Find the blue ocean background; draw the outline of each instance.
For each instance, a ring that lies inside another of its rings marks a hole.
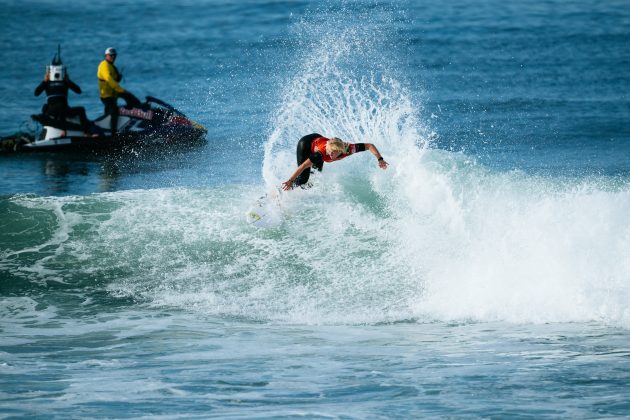
[[[0,157],[0,418],[27,417],[68,418],[411,418],[434,417],[616,418],[630,416],[630,145],[630,8],[626,1],[363,1],[114,1],[106,3],[30,0],[1,2],[0,135],[33,128],[28,116],[38,112],[45,99],[32,95],[60,43],[62,58],[83,95],[70,94],[70,104],[85,107],[92,120],[101,114],[95,71],[106,47],[117,47],[123,86],[140,98],[150,94],[168,102],[208,128],[207,143],[194,147],[128,151],[124,153],[35,153]],[[279,186],[294,171],[296,140],[313,132],[376,144],[391,167],[382,172],[367,152],[330,165],[313,177],[313,188],[282,194],[283,224],[266,230],[246,224],[245,212],[257,198]]]

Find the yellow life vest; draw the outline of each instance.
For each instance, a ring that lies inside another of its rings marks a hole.
[[[124,92],[124,89],[118,83],[121,78],[115,66],[106,60],[104,60],[99,64],[97,74],[100,97],[103,98],[117,97],[119,92],[120,93]]]

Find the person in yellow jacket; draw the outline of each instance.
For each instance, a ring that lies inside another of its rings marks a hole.
[[[117,98],[122,97],[128,106],[137,107],[141,105],[139,100],[132,94],[124,89],[119,83],[123,77],[114,64],[117,56],[116,50],[110,47],[106,49],[104,59],[98,66],[97,74],[100,97],[104,105],[104,113],[110,116],[112,137],[116,137],[118,118],[119,110],[118,112]]]

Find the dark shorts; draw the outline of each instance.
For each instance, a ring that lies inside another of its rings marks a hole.
[[[46,108],[44,113],[59,119],[63,121],[70,118],[79,117],[81,126],[84,131],[89,131],[91,127],[91,124],[87,117],[86,112],[84,107],[69,107],[67,103],[60,102],[56,103],[47,104]]]
[[[311,151],[312,142],[316,139],[322,137],[322,135],[315,133],[303,137],[298,141],[296,154],[298,167],[300,165],[311,156],[312,152]],[[297,185],[302,185],[307,183],[312,169],[308,168],[301,173],[293,184]]]
[[[118,118],[119,112],[117,102],[117,97],[109,97],[107,98],[101,98],[101,100],[104,105],[104,112],[106,115],[110,115],[110,127],[112,135],[116,135]]]

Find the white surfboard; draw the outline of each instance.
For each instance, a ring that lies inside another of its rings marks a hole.
[[[246,211],[246,219],[247,223],[257,228],[272,228],[280,226],[283,221],[283,213],[280,201],[280,192],[274,190],[256,200],[256,202]]]

